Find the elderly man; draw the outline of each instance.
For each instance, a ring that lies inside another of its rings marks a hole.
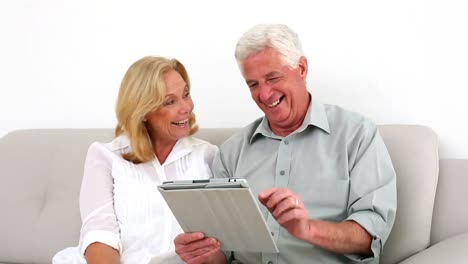
[[[312,98],[306,87],[308,63],[303,53],[298,35],[285,25],[269,24],[254,26],[240,38],[236,48],[236,59],[254,100],[265,116],[256,120],[224,143],[212,166],[215,177],[227,177],[246,178],[253,191],[264,206],[264,214],[280,253],[224,252],[237,263],[348,263],[369,262],[378,263],[380,254],[394,222],[396,209],[396,176],[390,158],[375,124],[360,115],[345,110],[337,106],[321,104]],[[176,251],[186,263],[226,263],[226,258],[215,238],[205,238],[202,233],[180,234],[175,240]]]

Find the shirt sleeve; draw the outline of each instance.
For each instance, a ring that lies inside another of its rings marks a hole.
[[[383,246],[389,235],[395,219],[396,209],[396,175],[389,155],[385,145],[375,125],[372,125],[362,132],[357,139],[356,149],[350,156],[354,162],[350,162],[350,191],[347,211],[349,216],[346,220],[353,220],[363,227],[373,238],[371,245],[373,257],[365,257],[357,255],[345,255],[350,259],[362,262],[380,258]]]
[[[214,178],[231,178],[233,174],[229,172],[226,167],[223,155],[223,152],[222,147],[220,150],[216,152],[211,167]]]
[[[79,247],[81,253],[83,256],[87,247],[94,242],[99,242],[110,246],[119,251],[121,248],[119,227],[114,210],[113,195],[112,160],[112,153],[99,143],[93,143],[89,148],[85,163],[83,177],[80,194],[80,210],[82,222]]]
[[[208,144],[207,143],[204,153],[204,162],[209,165],[210,165],[210,169],[211,169],[215,156],[219,153],[219,149],[216,145]]]

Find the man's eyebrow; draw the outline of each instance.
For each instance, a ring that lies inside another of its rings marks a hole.
[[[272,72],[270,72],[265,75],[265,78],[269,78],[280,75],[280,72],[274,71]]]
[[[272,72],[270,72],[264,75],[264,78],[269,78],[274,77],[282,74],[280,73],[282,72],[274,71]],[[246,80],[246,83],[253,83],[258,82],[257,80]]]

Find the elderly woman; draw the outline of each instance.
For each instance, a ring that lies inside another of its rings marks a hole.
[[[210,166],[218,147],[190,136],[198,130],[193,112],[194,105],[190,95],[190,81],[185,68],[178,60],[159,57],[144,57],[136,62],[129,68],[122,81],[117,102],[116,111],[118,121],[115,139],[108,143],[93,143],[89,148],[86,160],[80,196],[80,205],[82,224],[79,246],[74,248],[68,248],[56,254],[52,263],[179,263],[181,259],[175,254],[173,240],[182,230],[157,190],[156,186],[168,180],[211,178]]]

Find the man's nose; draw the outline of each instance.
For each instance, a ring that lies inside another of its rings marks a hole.
[[[259,89],[260,95],[260,99],[263,101],[268,101],[272,94],[272,90],[271,86],[265,83],[264,83],[260,85]]]

